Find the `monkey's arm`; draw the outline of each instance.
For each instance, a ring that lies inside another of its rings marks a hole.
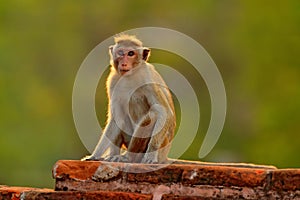
[[[117,154],[119,154],[119,150],[120,150],[118,145],[120,144],[120,130],[114,120],[113,119],[109,121],[95,149],[91,155],[84,158],[81,160],[102,160],[105,153],[109,150],[109,152],[108,156],[111,157]]]

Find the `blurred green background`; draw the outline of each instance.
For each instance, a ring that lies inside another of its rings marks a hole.
[[[288,0],[279,2],[254,0],[250,1],[228,0],[182,1],[97,1],[91,0],[87,1],[13,0],[5,0],[0,3],[0,121],[0,184],[46,187],[53,187],[53,181],[51,177],[51,168],[58,159],[79,159],[88,153],[78,137],[72,117],[72,90],[77,71],[85,57],[97,44],[116,33],[138,27],[155,26],[173,29],[188,35],[200,43],[212,57],[221,72],[227,92],[228,108],[224,130],[216,146],[203,161],[230,162],[251,162],[259,164],[271,164],[281,168],[300,167],[300,141],[299,137],[300,121],[300,0]],[[180,71],[191,82],[199,98],[201,113],[201,120],[199,132],[193,143],[181,158],[196,160],[210,117],[210,100],[205,84],[186,61],[171,53],[154,50],[149,62],[158,62],[172,66]],[[107,99],[104,94],[104,77],[100,81],[96,98],[96,107],[100,124],[104,126]]]

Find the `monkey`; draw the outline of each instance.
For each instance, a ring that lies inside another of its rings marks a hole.
[[[133,35],[121,34],[114,38],[115,44],[109,47],[110,63],[110,71],[106,83],[106,87],[108,99],[108,107],[107,122],[99,141],[92,154],[82,159],[83,161],[96,160],[101,160],[115,162],[146,163],[164,163],[168,162],[168,154],[173,137],[176,125],[176,118],[174,105],[171,93],[165,82],[160,75],[148,61],[150,54],[150,49],[143,46],[143,42]]]

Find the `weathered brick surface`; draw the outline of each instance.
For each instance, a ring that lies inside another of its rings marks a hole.
[[[246,168],[223,166],[212,166],[192,164],[182,164],[160,165],[156,164],[150,165],[103,162],[62,161],[57,161],[53,170],[53,177],[58,180],[60,179],[85,180],[83,181],[91,180],[103,182],[113,179],[121,179],[130,182],[138,182],[142,183],[144,182],[153,184],[172,183],[177,183],[179,182],[185,185],[215,185],[230,186],[253,187],[262,186],[265,184],[268,173],[270,173],[270,169],[261,168]]]
[[[37,188],[23,187],[8,187],[10,186],[1,185],[0,188],[0,200],[19,200],[22,194],[22,193],[30,191],[50,192],[54,192],[54,190],[50,189],[41,189]]]
[[[178,167],[178,165],[167,165],[154,171],[144,170],[142,171],[148,171],[150,172],[140,173],[134,173],[135,170],[137,172],[138,172],[140,167],[141,168],[145,168],[145,166],[143,166],[135,164],[131,166],[131,170],[129,170],[133,172],[126,173],[126,177],[128,182],[145,182],[154,184],[169,183],[174,183],[181,182],[182,178],[183,168]],[[146,167],[150,168],[149,166]],[[153,166],[152,169],[154,168]]]
[[[263,186],[266,182],[266,178],[269,170],[261,169],[241,168],[237,168],[217,166],[204,166],[206,167],[198,166],[183,166],[184,170],[182,178],[182,184],[199,185],[204,185],[227,186],[251,187]]]
[[[58,161],[55,165],[52,171],[53,175],[53,177],[58,178],[65,178],[63,177],[74,179],[82,180],[86,180],[92,177],[100,165],[102,163],[98,162],[91,161],[87,162],[83,162],[74,160],[72,161]]]
[[[221,166],[214,164],[189,163],[185,164],[179,163],[169,165],[120,163],[104,162],[59,161],[58,160],[53,170],[53,175],[56,180],[56,190],[61,191],[119,191],[154,195],[152,199],[295,199],[300,198],[299,191],[300,172],[296,169],[292,170],[278,170],[274,167],[254,165],[236,165],[224,164]]]
[[[284,169],[280,170],[277,170],[273,171],[272,176],[272,188],[275,190],[300,190],[300,169]]]
[[[89,200],[100,199],[113,200],[117,199],[128,200],[150,200],[154,197],[150,194],[144,194],[136,193],[122,192],[100,191],[55,191],[51,189],[44,189],[25,187],[11,187],[2,185],[0,188],[0,200],[57,200],[81,200],[85,199],[86,200],[91,199]]]
[[[22,193],[22,198],[25,200],[93,200],[97,199],[114,200],[152,200],[152,195],[141,194],[137,194],[125,192],[117,192],[97,191],[93,191],[87,192],[81,191],[73,192],[75,191],[63,192],[44,192],[34,191],[30,191],[23,194]]]
[[[177,161],[170,165],[152,164],[116,163],[109,162],[91,161],[86,162],[78,161],[62,161],[57,162],[53,169],[53,177],[56,179],[55,190],[23,187],[16,187],[0,186],[0,200],[5,199],[21,200],[72,199],[76,200],[83,199],[152,199],[156,200],[165,199],[192,200],[197,199],[201,200],[214,199],[259,199],[263,200],[276,199],[300,199],[300,169],[280,169],[270,166],[262,166],[250,164],[226,164]]]

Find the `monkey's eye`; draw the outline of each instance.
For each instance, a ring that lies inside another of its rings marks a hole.
[[[118,50],[117,52],[118,56],[124,56],[125,54],[123,50]]]
[[[135,52],[134,51],[130,51],[126,54],[130,57],[131,57],[135,55]]]

